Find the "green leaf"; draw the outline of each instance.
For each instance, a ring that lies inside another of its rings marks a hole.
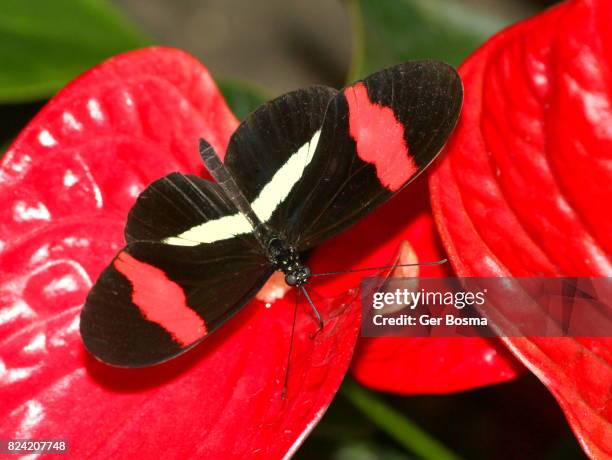
[[[379,460],[410,460],[411,457],[409,457],[404,453],[396,451],[389,447],[375,443],[355,443],[342,446],[333,454],[333,460],[370,460],[374,459]]]
[[[123,18],[121,14],[103,0],[0,0],[0,94],[0,103],[32,101],[47,98],[73,78],[94,65],[117,53],[147,45],[149,41]]]
[[[266,90],[255,85],[249,84],[236,79],[228,78],[219,78],[217,83],[229,106],[237,117],[242,120],[247,115],[256,108],[271,98]]]
[[[456,0],[346,0],[348,10],[352,25],[353,41],[353,54],[349,78],[349,82],[391,65],[412,59],[435,58],[457,65],[489,37],[517,18],[503,18],[484,13]]]
[[[400,412],[389,406],[378,396],[372,392],[360,386],[350,379],[346,379],[341,388],[341,392],[349,401],[382,430],[411,452],[426,460],[458,460],[459,457],[405,416]]]

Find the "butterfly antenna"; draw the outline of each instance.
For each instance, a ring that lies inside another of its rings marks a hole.
[[[442,259],[438,261],[418,263],[403,264],[387,265],[388,266],[370,267],[362,268],[350,270],[340,271],[310,274],[312,275],[309,276],[314,277],[337,275],[358,272],[367,271],[371,271],[389,269],[400,267],[423,266],[432,266],[441,265],[447,262],[447,259]]]
[[[285,371],[284,384],[281,396],[280,398],[284,400],[287,392],[291,357],[293,349],[294,336],[296,323],[298,304],[299,306],[299,297],[302,291],[297,290],[295,297],[295,303],[293,315],[292,326],[290,338],[289,348],[287,358],[287,362]]]
[[[324,323],[321,316],[319,312],[303,284],[300,288],[312,309],[314,313],[319,324],[319,331],[324,328]]]
[[[227,197],[241,214],[243,214],[254,230],[254,235],[265,247],[267,240],[265,236],[269,231],[266,224],[261,222],[259,218],[237,184],[229,169],[227,169],[214,149],[206,140],[200,138],[199,145],[200,155],[206,168],[211,175],[224,192]]]

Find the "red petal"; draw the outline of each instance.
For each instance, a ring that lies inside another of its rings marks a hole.
[[[360,339],[352,365],[352,373],[360,382],[373,388],[407,394],[449,392],[510,380],[522,371],[522,367],[497,340],[474,338],[430,338],[422,339],[394,337]],[[355,226],[321,247],[313,257],[312,264],[314,272],[386,265],[393,262],[402,241],[408,241],[416,251],[420,262],[440,260],[445,257],[438,241],[429,207],[425,177],[418,180],[384,206],[367,217]],[[324,286],[317,286],[318,291],[333,296],[344,289],[358,285],[364,274],[356,273],[330,279]],[[452,276],[450,271],[442,266],[420,268],[420,275],[424,277]]]
[[[122,229],[128,208],[146,184],[169,171],[201,172],[196,140],[202,135],[222,152],[237,124],[205,68],[191,57],[175,49],[152,48],[119,56],[85,74],[57,95],[27,127],[4,158],[0,168],[0,193],[4,200],[0,213],[1,257],[0,306],[0,330],[2,357],[0,364],[0,388],[3,413],[0,430],[4,437],[64,438],[70,441],[70,452],[77,458],[149,458],[163,453],[165,458],[186,458],[194,455],[212,458],[237,457],[276,458],[297,447],[328,406],[347,369],[358,332],[359,313],[357,307],[337,314],[313,340],[308,335],[317,327],[311,318],[300,312],[286,398],[281,399],[293,309],[291,294],[268,310],[256,301],[204,344],[171,363],[147,369],[131,370],[110,368],[95,361],[84,351],[78,333],[78,313],[90,285],[123,242]],[[329,314],[333,301],[319,306]]]
[[[470,58],[461,68],[465,89],[465,103],[460,124],[447,148],[447,156],[431,179],[431,195],[436,219],[446,248],[459,276],[611,276],[612,222],[607,211],[611,199],[612,103],[612,34],[608,26],[612,11],[611,2],[593,0],[567,2],[496,36]],[[612,366],[612,339],[520,338],[505,340],[512,351],[544,382],[557,398],[586,451],[593,457],[612,456]]]

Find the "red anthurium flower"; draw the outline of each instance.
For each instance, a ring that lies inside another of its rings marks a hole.
[[[360,339],[352,365],[352,373],[361,383],[376,389],[406,394],[452,392],[513,379],[523,369],[498,340],[475,338],[426,338],[381,337]],[[422,177],[377,211],[325,248],[323,253],[337,260],[345,259],[351,253],[346,244],[359,240],[359,246],[353,249],[367,254],[367,260],[362,260],[360,266],[370,266],[394,264],[401,244],[408,243],[414,250],[414,258],[400,263],[429,262],[446,258],[438,240],[429,204],[426,177]],[[438,277],[453,276],[447,265],[421,267],[398,275],[410,277]],[[358,283],[363,274],[353,276],[352,283]]]
[[[445,337],[425,338],[390,337],[360,338],[352,364],[352,374],[363,384],[376,389],[404,394],[425,393],[443,393],[457,391],[514,379],[523,369],[498,339]],[[401,218],[397,218],[395,234],[387,240],[386,247],[395,249],[403,241],[410,244],[414,253],[414,257],[400,262],[407,263],[434,261],[442,259],[446,256],[439,243],[428,201],[425,176],[424,176],[380,211],[385,215],[383,220],[379,215],[373,216],[378,221],[392,221],[394,215],[408,217],[407,224]],[[408,277],[453,277],[452,270],[446,265],[416,267],[396,275]],[[386,252],[388,264],[393,253]]]
[[[0,213],[1,240],[0,323],[2,349],[0,379],[4,414],[0,427],[3,434],[19,438],[67,438],[74,456],[152,456],[163,450],[167,456],[180,458],[194,452],[215,457],[250,455],[264,458],[281,457],[296,448],[328,406],[349,365],[358,332],[359,308],[343,305],[357,294],[339,295],[358,285],[360,273],[327,279],[317,285],[318,305],[330,318],[323,333],[311,337],[315,324],[305,313],[298,318],[286,397],[282,399],[295,295],[291,291],[267,309],[258,300],[196,350],[166,364],[148,369],[126,370],[111,368],[95,361],[83,350],[78,333],[78,314],[91,284],[123,243],[122,229],[129,209],[139,192],[151,181],[171,171],[204,173],[195,147],[199,136],[207,138],[218,151],[223,151],[237,124],[205,69],[192,58],[177,50],[155,48],[122,55],[85,74],[56,96],[26,128],[3,159],[0,169],[0,194],[6,199]],[[311,265],[316,272],[389,263],[404,240],[431,233],[430,219],[410,203],[426,200],[424,181],[312,255]],[[513,375],[507,357],[488,354],[492,346],[484,341],[475,347],[492,363],[490,375],[461,383],[467,385],[499,380]],[[407,226],[412,220],[429,222],[425,231]],[[431,372],[421,378],[422,387],[440,378]],[[410,354],[430,354],[430,348],[415,347]],[[465,365],[457,369],[472,373],[473,366]]]
[[[601,0],[577,0],[562,4],[528,21],[523,22],[497,35],[471,57],[461,68],[465,89],[464,107],[459,126],[447,148],[447,155],[431,179],[431,196],[436,219],[447,251],[459,276],[612,276],[612,221],[609,210],[612,196],[612,32],[609,27],[612,3]],[[544,382],[556,397],[586,452],[594,458],[609,458],[612,454],[612,338],[509,338],[504,341],[518,358]]]
[[[171,171],[203,173],[197,150],[198,137],[206,137],[218,151],[223,151],[237,123],[206,70],[194,59],[178,50],[154,48],[121,55],[85,74],[57,95],[21,134],[0,163],[0,196],[4,197],[0,211],[0,399],[2,406],[1,434],[10,438],[67,438],[73,458],[149,458],[163,453],[165,458],[186,458],[195,454],[206,458],[279,458],[294,450],[325,411],[347,370],[358,333],[359,310],[330,300],[318,303],[329,319],[324,331],[310,338],[317,326],[307,314],[299,314],[286,395],[282,398],[294,302],[292,292],[267,309],[257,300],[200,347],[164,365],[139,370],[115,369],[97,362],[84,351],[78,332],[78,315],[90,285],[123,243],[122,226],[135,197],[151,181]]]
[[[140,191],[151,181],[171,171],[203,173],[195,142],[202,135],[222,152],[237,124],[205,69],[192,58],[177,50],[155,48],[122,55],[85,74],[56,96],[26,128],[3,159],[0,169],[0,192],[6,199],[0,213],[1,240],[0,327],[2,338],[0,385],[5,416],[0,424],[3,434],[19,438],[43,437],[68,439],[74,456],[151,456],[162,450],[170,457],[183,457],[193,452],[217,457],[255,454],[263,458],[282,456],[296,448],[327,407],[347,370],[357,336],[359,308],[343,306],[357,294],[339,295],[359,284],[360,273],[327,279],[317,285],[318,304],[331,318],[324,332],[311,339],[314,323],[304,314],[298,320],[286,398],[282,398],[294,300],[292,291],[267,309],[257,301],[195,351],[169,363],[149,369],[121,370],[102,365],[85,353],[78,337],[78,313],[92,282],[123,243],[122,230],[127,212]],[[512,378],[515,365],[490,342],[471,339],[458,348],[453,341],[426,342],[402,339],[403,357],[420,357],[418,384],[404,372],[401,380],[389,370],[394,367],[390,358],[371,360],[368,352],[377,341],[365,342],[354,372],[364,383],[399,391],[445,391]],[[405,239],[418,246],[421,260],[438,259],[428,212],[423,179],[392,202],[313,254],[311,265],[316,272],[389,263]],[[372,370],[388,372],[396,387],[371,380]],[[453,359],[439,360],[440,351],[453,345]],[[428,356],[437,356],[436,372],[428,371]],[[436,276],[435,269],[425,268],[422,275]],[[389,351],[386,338],[379,343]]]

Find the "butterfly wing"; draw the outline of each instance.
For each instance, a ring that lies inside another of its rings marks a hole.
[[[260,221],[264,222],[277,237],[286,238],[287,224],[291,222],[296,212],[302,205],[303,193],[301,186],[302,179],[309,169],[321,133],[321,129],[327,108],[339,91],[323,86],[314,86],[285,94],[259,107],[242,122],[230,140],[224,161],[225,167],[229,170]]]
[[[136,367],[163,362],[187,350],[202,340],[234,314],[254,296],[272,272],[264,252],[251,232],[252,228],[221,192],[216,184],[197,177],[173,173],[151,184],[140,196],[130,213],[126,227],[126,238],[129,243],[103,272],[90,292],[81,315],[81,334],[87,349],[104,362],[117,366]]]
[[[433,60],[401,64],[374,74],[340,92],[321,86],[288,93],[260,107],[241,124],[230,141],[224,163],[259,220],[264,223],[267,236],[278,236],[301,250],[309,249],[351,225],[409,183],[437,156],[456,122],[462,101],[462,86],[453,68]],[[216,183],[174,173],[153,183],[140,197],[130,213],[126,229],[127,246],[105,270],[90,293],[82,314],[81,331],[86,346],[104,362],[126,366],[149,365],[172,358],[202,340],[245,304],[263,284],[272,271],[261,243],[245,215],[237,211]]]
[[[457,73],[451,66],[435,61],[416,61],[398,65],[376,73],[346,88],[332,100],[326,113],[318,145],[309,174],[304,176],[301,187],[303,191],[303,204],[295,215],[290,240],[301,251],[314,247],[353,224],[409,184],[432,162],[441,150],[457,121],[462,103],[462,83]]]
[[[462,86],[458,73],[451,67],[438,61],[415,61],[398,65],[371,75],[339,92],[325,87],[308,88],[284,95],[262,106],[243,122],[231,140],[225,162],[262,222],[266,222],[274,232],[301,251],[308,250],[353,224],[404,187],[429,165],[440,151],[457,121],[462,101]]]
[[[151,183],[140,195],[129,213],[124,233],[127,243],[141,241],[157,241],[180,246],[192,246],[205,243],[210,244],[219,241],[236,238],[246,240],[255,244],[252,228],[247,219],[238,212],[217,184],[193,175],[185,175],[178,173],[172,173]]]

